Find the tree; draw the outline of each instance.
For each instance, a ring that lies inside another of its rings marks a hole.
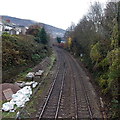
[[[81,53],[83,53],[84,54],[82,60],[91,71],[94,74],[95,78],[102,90],[101,92],[105,95],[108,94],[110,98],[111,96],[111,100],[110,113],[111,117],[116,117],[120,118],[120,67],[120,2],[111,2],[107,3],[106,7],[103,12],[103,9],[100,3],[96,2],[95,4],[91,6],[89,13],[83,17],[77,25],[78,26],[71,27],[66,31],[65,37],[67,40],[67,47],[69,48],[70,52],[77,56],[78,58]]]
[[[92,46],[90,53],[90,58],[91,56],[92,61],[96,62],[96,64],[100,61],[101,57],[100,50],[100,43],[99,42],[97,43],[96,44]]]
[[[62,39],[59,37],[56,38],[58,43],[62,43],[61,42]]]
[[[47,34],[44,28],[42,28],[39,33],[41,43],[43,44],[47,44],[48,43],[48,39]]]
[[[28,29],[26,33],[30,35],[34,35],[32,36],[37,37],[39,32],[41,28],[39,25],[31,25]]]

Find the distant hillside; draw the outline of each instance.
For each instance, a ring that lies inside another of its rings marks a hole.
[[[13,23],[17,25],[22,25],[27,27],[38,22],[35,21],[24,19],[17,18],[8,16],[2,16],[2,19],[5,20],[9,20]]]
[[[48,33],[49,33],[54,37],[58,37],[56,36],[61,37],[63,37],[65,33],[65,30],[52,26],[44,23],[41,23],[36,21],[24,19],[17,18],[8,16],[2,16],[2,18],[5,22],[5,20],[9,20],[13,23],[17,25],[22,25],[27,27],[33,24],[38,24],[39,23],[40,26],[44,26],[44,27]]]
[[[50,33],[51,33],[53,37],[64,37],[65,31],[65,30],[51,26],[51,25],[44,24],[45,29]]]

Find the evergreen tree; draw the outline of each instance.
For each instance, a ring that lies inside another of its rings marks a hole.
[[[59,37],[56,38],[58,43],[62,43],[61,42],[62,39]]]
[[[42,28],[40,32],[40,39],[42,44],[47,44],[48,42],[47,34],[44,28]]]

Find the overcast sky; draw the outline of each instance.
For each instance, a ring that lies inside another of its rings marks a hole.
[[[76,25],[82,17],[87,12],[91,2],[96,1],[94,0],[1,0],[0,3],[1,4],[0,9],[0,15],[6,15],[10,16],[15,17],[26,19],[29,19],[55,26],[60,28],[67,29],[71,24],[73,21]],[[107,0],[96,0],[103,3],[106,3]]]

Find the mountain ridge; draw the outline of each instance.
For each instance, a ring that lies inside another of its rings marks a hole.
[[[65,32],[66,31],[61,28],[55,27],[51,25],[39,22],[33,20],[25,19],[14,17],[3,15],[2,14],[2,18],[5,22],[5,20],[9,20],[13,23],[17,25],[21,25],[26,27],[30,27],[29,26],[34,24],[38,24],[44,27],[45,27],[45,28],[49,34],[50,33],[53,37],[63,37],[65,33]]]

